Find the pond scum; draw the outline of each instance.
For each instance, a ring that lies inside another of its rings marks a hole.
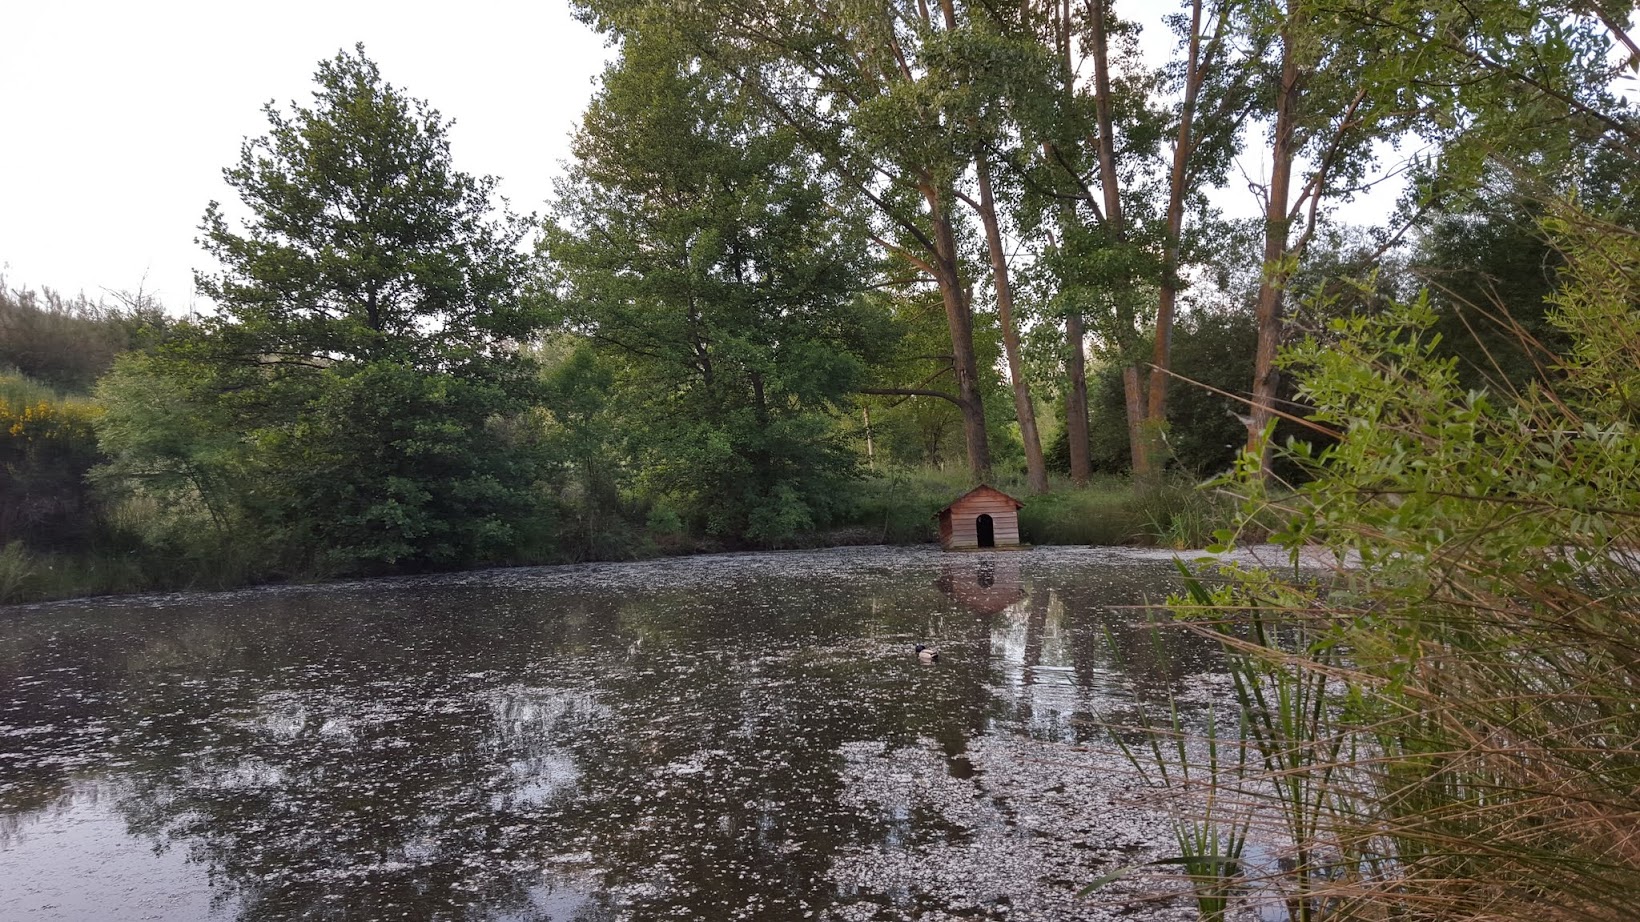
[[[1209,645],[1178,634],[1156,642],[1136,607],[1179,586],[1170,562],[1134,552],[1061,549],[983,555],[877,548],[715,557],[44,605],[9,609],[0,631],[0,874],[10,911],[32,921],[142,912],[167,918],[852,919],[1188,920],[1195,915],[1187,880],[1165,864],[1137,871],[1089,895],[1079,892],[1101,875],[1173,854],[1169,809],[1108,738],[1105,720],[1132,725],[1172,697],[1197,718],[1230,690]],[[939,645],[941,663],[925,666],[909,651],[922,640]]]

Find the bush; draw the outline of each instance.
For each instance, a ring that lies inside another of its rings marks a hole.
[[[69,300],[49,290],[41,292],[10,289],[0,279],[0,368],[10,367],[53,390],[84,395],[111,366],[116,357],[165,327],[167,322],[161,308],[138,295],[130,310],[88,301],[84,296]]]
[[[37,547],[63,548],[84,544],[95,530],[96,513],[86,475],[100,459],[93,424],[98,410],[86,401],[38,399],[27,403],[14,403],[0,396],[0,470],[6,475],[0,481],[0,541],[24,540]],[[16,393],[27,389],[15,384],[7,389]]]
[[[1640,885],[1640,708],[1640,604],[1640,283],[1640,230],[1610,225],[1563,205],[1548,223],[1567,259],[1551,318],[1572,344],[1557,370],[1554,393],[1535,386],[1499,394],[1465,388],[1454,358],[1441,358],[1427,299],[1334,323],[1334,343],[1307,342],[1287,357],[1319,419],[1339,428],[1341,441],[1318,454],[1300,446],[1289,454],[1314,477],[1285,506],[1291,515],[1278,538],[1291,548],[1319,545],[1361,560],[1331,584],[1244,571],[1229,585],[1176,602],[1187,623],[1222,640],[1234,667],[1245,743],[1269,773],[1232,793],[1268,802],[1280,824],[1265,836],[1286,841],[1279,878],[1295,918],[1627,920]],[[1273,508],[1254,471],[1241,479],[1257,509]]]
[[[913,468],[896,466],[868,477],[859,483],[853,510],[843,524],[864,529],[875,534],[876,543],[901,544],[920,544],[938,540],[938,529],[934,514],[968,489],[967,472],[944,472],[930,468]]]

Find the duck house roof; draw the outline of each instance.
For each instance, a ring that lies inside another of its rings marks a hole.
[[[941,515],[977,495],[992,495],[1004,499],[1013,504],[1016,509],[1021,508],[1025,505],[1022,501],[1009,495],[986,484],[982,484],[966,492],[941,509],[934,513],[935,517]]]

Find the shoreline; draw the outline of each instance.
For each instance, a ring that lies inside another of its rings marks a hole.
[[[807,557],[830,564],[839,556],[857,558],[860,565],[870,566],[872,556],[887,551],[918,554],[965,564],[997,556],[1024,560],[1063,555],[1069,562],[1087,560],[1158,562],[1182,561],[1188,564],[1228,564],[1274,569],[1294,566],[1293,555],[1285,548],[1272,544],[1247,545],[1220,552],[1203,549],[1175,549],[1126,545],[1086,545],[1048,544],[992,550],[943,551],[934,541],[921,544],[846,544],[790,549],[699,551],[638,559],[490,566],[401,574],[261,582],[223,588],[189,588],[90,593],[0,605],[0,615],[67,606],[90,600],[143,607],[189,599],[271,592],[276,593],[413,585],[422,582],[446,584],[506,584],[523,581],[548,585],[561,579],[624,573],[649,577],[634,585],[668,584],[688,575],[692,561],[738,559],[772,564],[784,572],[794,560]],[[1338,570],[1359,566],[1359,559],[1340,560],[1320,547],[1301,549],[1295,566],[1305,570]]]

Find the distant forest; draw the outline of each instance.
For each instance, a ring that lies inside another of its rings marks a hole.
[[[0,599],[831,542],[928,540],[929,514],[970,484],[988,480],[1028,500],[1027,540],[1200,542],[1233,511],[1193,486],[1242,462],[1273,486],[1297,483],[1353,421],[1313,417],[1317,388],[1293,347],[1325,350],[1367,321],[1418,304],[1422,335],[1466,392],[1512,395],[1555,386],[1588,346],[1568,321],[1562,271],[1591,237],[1568,231],[1568,207],[1624,240],[1635,231],[1640,120],[1618,90],[1640,56],[1620,22],[1591,4],[1186,1],[1166,22],[1174,38],[1167,60],[1145,59],[1134,26],[1110,2],[1022,4],[586,0],[576,10],[619,49],[573,139],[574,159],[543,219],[515,216],[495,196],[496,180],[457,169],[442,116],[383,75],[359,45],[319,64],[311,101],[266,109],[268,126],[223,173],[244,207],[205,206],[198,287],[215,312],[178,318],[138,295],[105,302],[0,287]],[[1351,198],[1394,178],[1407,191],[1383,227],[1338,220]],[[1258,196],[1260,219],[1227,220],[1207,193],[1230,186]]]

